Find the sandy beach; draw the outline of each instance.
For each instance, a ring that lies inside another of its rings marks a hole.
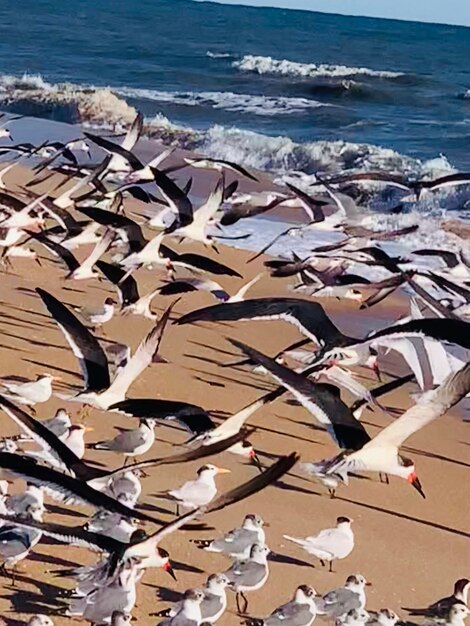
[[[270,562],[270,577],[263,590],[249,594],[249,615],[262,617],[290,598],[297,584],[311,584],[320,594],[342,584],[350,573],[361,573],[373,584],[368,590],[368,609],[391,608],[404,617],[401,606],[422,606],[450,592],[455,580],[469,575],[470,534],[468,469],[470,465],[468,424],[463,421],[461,412],[451,412],[412,437],[402,451],[414,458],[427,497],[425,501],[404,481],[392,477],[389,485],[381,484],[373,474],[339,489],[336,498],[330,499],[324,487],[303,477],[295,467],[286,478],[260,494],[204,519],[214,529],[203,533],[178,532],[163,543],[176,564],[177,584],[162,571],[148,570],[138,588],[138,599],[133,614],[137,624],[156,624],[160,620],[150,614],[163,608],[184,589],[202,584],[210,573],[225,571],[231,563],[224,557],[198,550],[190,539],[216,536],[238,525],[246,513],[259,513],[269,524],[266,541],[274,554]],[[245,370],[218,366],[239,357],[226,338],[237,338],[271,356],[301,336],[295,328],[282,322],[168,326],[160,350],[169,363],[151,365],[132,387],[128,396],[188,401],[230,415],[273,387],[269,378]],[[100,305],[114,291],[106,281],[65,281],[63,268],[41,249],[42,268],[29,260],[14,260],[13,269],[3,273],[0,303],[0,376],[15,375],[31,378],[45,371],[62,377],[54,390],[61,394],[80,383],[78,364],[60,331],[33,290],[41,286],[71,307]],[[6,624],[14,626],[32,613],[49,613],[57,626],[72,622],[55,611],[66,604],[60,595],[70,582],[56,573],[92,561],[94,557],[84,549],[42,540],[20,565],[15,587],[7,577],[0,578],[0,615]],[[315,425],[312,418],[302,407],[294,406],[287,395],[257,412],[248,424],[257,428],[251,440],[262,461],[267,464],[276,455],[298,451],[303,461],[323,459],[337,452],[329,436]],[[300,549],[284,540],[281,535],[305,536],[334,525],[337,516],[353,517],[357,547],[347,559],[336,563],[331,574]],[[321,303],[343,332],[362,334],[387,325],[408,311],[404,293],[369,310],[359,311],[357,304],[322,298]],[[152,495],[191,479],[200,462],[150,470],[140,501],[145,511],[171,510],[171,505]],[[147,319],[116,316],[100,335],[103,344],[115,339],[135,347],[152,326]],[[237,269],[246,281],[264,270],[262,258],[247,265],[251,253],[221,246],[219,255],[186,243],[177,249],[202,252]],[[85,423],[95,429],[87,435],[87,442],[104,440],[115,435],[114,427],[134,427],[136,419],[92,410]],[[216,462],[232,471],[217,482],[223,491],[255,475],[257,469],[226,452]],[[161,424],[156,429],[157,441],[147,458],[171,454],[186,440],[186,432]],[[47,499],[47,520],[74,526],[84,524],[91,511],[81,507],[62,507]],[[288,281],[265,276],[250,290],[250,297],[291,295]],[[173,309],[172,317],[214,302],[210,294],[185,294]],[[38,418],[50,417],[58,407],[65,406],[76,417],[80,406],[56,398],[36,407]],[[409,393],[418,390],[413,384],[386,397],[385,406],[406,408],[413,403]],[[363,422],[372,436],[392,419],[377,410],[364,412]],[[143,293],[163,278],[159,270],[140,270],[135,276]],[[122,460],[114,453],[88,450],[84,458],[117,468]],[[222,626],[240,623],[231,592],[228,611],[218,623]],[[2,437],[18,433],[13,423],[3,413],[0,417]],[[407,371],[399,360],[386,361],[382,369],[396,374]],[[223,287],[230,293],[239,287],[240,279],[219,277]],[[160,314],[172,300],[161,296],[155,298],[152,309]],[[357,370],[370,387],[376,384],[369,371]]]

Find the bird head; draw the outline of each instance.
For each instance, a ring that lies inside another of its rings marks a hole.
[[[162,563],[161,568],[165,571],[176,581],[177,579],[175,574],[169,557],[169,553],[165,550],[157,546],[156,551],[161,559],[162,559]]]
[[[414,461],[408,458],[399,456],[399,459],[401,468],[401,473],[404,478],[414,487],[423,498],[426,498],[425,494],[420,481],[417,475]]]

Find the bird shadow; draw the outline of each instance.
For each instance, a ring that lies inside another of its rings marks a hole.
[[[57,556],[41,553],[42,554],[33,553],[28,556],[29,560],[54,565],[66,567],[76,568],[79,564],[76,563],[69,560],[63,559]]]
[[[11,595],[2,597],[8,597],[15,611],[19,613],[46,613],[67,605],[58,599],[58,595],[62,591],[61,587],[22,575],[16,575],[15,580],[15,585],[10,584],[8,588],[12,591]],[[35,585],[38,591],[27,590],[22,587],[27,584]],[[21,587],[14,586],[20,582]]]
[[[192,573],[204,573],[205,570],[195,566],[181,562],[182,561],[176,561],[172,559],[172,564],[175,570],[178,571],[182,571]]]
[[[50,513],[72,517],[83,518],[88,517],[84,513],[68,508],[52,504],[47,504],[47,508]],[[43,544],[46,539],[44,535],[41,541]],[[56,542],[52,539],[51,543],[55,543],[60,544],[60,542]]]
[[[174,589],[172,589],[165,587],[158,587],[156,594],[158,600],[164,602],[176,603],[182,599],[183,594],[179,592]]]
[[[271,552],[268,557],[268,560],[272,562],[303,567],[308,567],[310,568],[315,567],[313,564],[308,562],[301,559],[278,553],[279,552],[273,553]]]

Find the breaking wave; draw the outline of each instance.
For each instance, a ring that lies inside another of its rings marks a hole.
[[[120,125],[128,125],[135,118],[136,110],[125,101],[116,96],[110,88],[89,87],[68,83],[49,83],[39,75],[24,74],[20,77],[9,75],[0,75],[0,107],[5,110],[12,110],[20,114],[47,118],[68,123],[86,123]]]
[[[242,71],[253,72],[262,75],[266,74],[271,75],[289,76],[297,78],[338,77],[366,76],[387,79],[394,79],[405,75],[399,72],[382,71],[361,67],[350,67],[342,65],[314,64],[301,63],[287,60],[278,60],[268,56],[246,55],[239,60],[233,62],[233,67]]]
[[[191,107],[208,107],[214,109],[222,109],[226,111],[263,116],[291,115],[301,113],[310,109],[332,106],[308,98],[275,96],[268,96],[236,93],[232,92],[175,92],[144,89],[125,88],[113,88],[114,93],[133,99],[143,99],[161,103],[168,103]]]

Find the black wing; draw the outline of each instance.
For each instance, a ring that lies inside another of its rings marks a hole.
[[[231,343],[240,349],[254,361],[267,369],[275,379],[291,392],[294,396],[327,430],[339,447],[346,449],[357,450],[361,448],[369,441],[370,437],[360,422],[355,418],[347,405],[341,400],[338,389],[330,385],[314,383],[303,375],[295,372],[239,341],[231,340]]]
[[[179,188],[166,174],[156,168],[151,168],[157,186],[158,186],[167,202],[175,208],[178,212],[178,226],[185,226],[189,224],[193,221],[193,209],[192,204],[186,193]]]
[[[151,418],[169,421],[174,420],[179,422],[185,426],[192,434],[199,434],[205,432],[214,428],[215,426],[208,414],[202,407],[188,403],[168,400],[152,399],[128,399],[110,406],[108,410],[116,410],[128,415],[145,419]]]
[[[180,324],[194,323],[200,321],[233,321],[253,319],[263,320],[280,319],[292,323],[300,328],[301,332],[318,343],[322,344],[326,347],[331,345],[336,346],[344,345],[353,340],[341,333],[326,314],[322,306],[318,303],[300,299],[290,298],[259,298],[239,302],[218,304],[193,311],[179,318],[175,323]]]
[[[35,233],[31,231],[26,231],[31,239],[33,239],[51,251],[55,255],[59,257],[65,264],[70,274],[74,272],[80,265],[80,264],[72,253],[66,248],[60,244],[50,240],[42,232]]]
[[[85,131],[84,134],[88,139],[108,152],[119,154],[121,156],[126,159],[133,170],[144,169],[144,164],[130,151],[104,137],[93,134]]]
[[[286,456],[281,457],[266,470],[256,476],[252,479],[225,493],[211,502],[205,510],[207,513],[219,510],[239,501],[247,498],[263,489],[276,481],[289,471],[298,461],[300,457],[296,452],[294,452]]]
[[[110,387],[110,380],[107,357],[96,339],[90,332],[69,310],[66,306],[46,291],[40,288],[35,289],[51,315],[59,326],[73,351],[74,355],[78,358],[84,377],[86,391],[101,391]]]
[[[373,341],[381,337],[391,336],[412,335],[422,336],[441,341],[457,345],[470,350],[470,324],[461,320],[449,319],[427,319],[413,320],[404,324],[398,324],[378,331],[370,335],[360,343],[369,342]]]
[[[77,210],[86,215],[95,222],[110,228],[118,232],[123,231],[129,242],[129,247],[132,252],[139,252],[147,243],[140,226],[135,222],[126,216],[96,207],[77,207]]]
[[[13,473],[40,487],[46,487],[60,494],[63,499],[70,501],[79,501],[96,508],[113,512],[131,519],[138,519],[161,524],[162,521],[139,511],[131,509],[120,502],[102,492],[96,490],[84,482],[48,467],[37,464],[33,459],[15,454],[0,452],[0,467]]]
[[[58,524],[37,522],[33,520],[26,520],[22,517],[0,514],[0,520],[13,524],[16,527],[41,531],[45,535],[53,538],[61,542],[81,546],[95,548],[111,553],[118,553],[124,551],[128,545],[105,535],[87,531],[81,527],[71,527]]]
[[[219,262],[202,255],[194,253],[186,253],[180,254],[163,244],[160,244],[160,253],[165,257],[176,263],[177,262],[183,263],[204,271],[217,275],[227,275],[242,278],[241,274],[235,270]]]
[[[133,277],[129,275],[123,280],[127,273],[119,266],[99,260],[96,264],[96,266],[112,284],[116,287],[121,301],[122,307],[125,307],[138,301],[140,296],[139,295],[137,283]]]

